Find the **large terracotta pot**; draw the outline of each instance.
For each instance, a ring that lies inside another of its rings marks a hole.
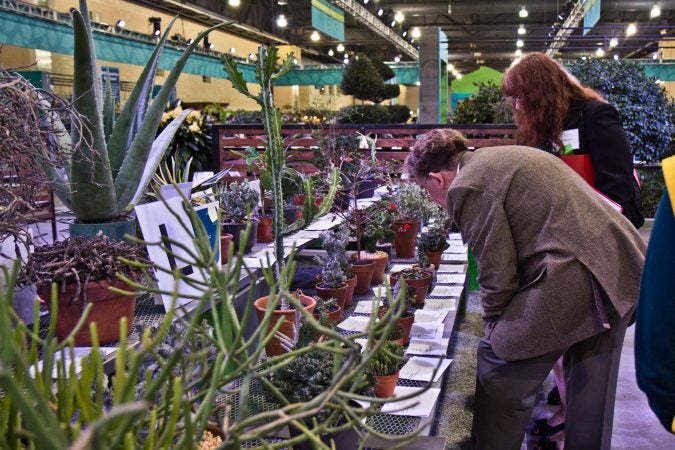
[[[360,295],[366,294],[369,291],[375,265],[373,261],[366,261],[362,260],[360,261],[356,261],[352,263],[352,272],[356,275],[357,279],[357,283],[353,293]]]
[[[435,268],[436,270],[439,267],[443,251],[427,251],[426,253],[425,251],[428,260],[430,264],[432,264]]]
[[[377,251],[373,253],[367,252],[361,252],[361,258],[365,260],[371,260],[375,263],[371,284],[375,284],[383,282],[384,280],[385,273],[389,258],[385,252],[381,251]]]
[[[268,243],[274,241],[273,230],[273,221],[272,217],[260,217],[259,220],[256,237],[258,243]]]
[[[384,376],[375,375],[376,382],[374,388],[374,393],[376,397],[385,398],[392,397],[399,377],[399,370],[397,372],[391,375],[382,375]]]
[[[65,339],[71,332],[79,321],[85,306],[84,294],[86,290],[86,301],[93,305],[84,325],[75,336],[74,341],[75,346],[92,346],[92,341],[90,330],[90,323],[96,323],[99,342],[102,346],[120,339],[120,320],[126,316],[128,329],[132,326],[135,313],[136,297],[123,295],[113,292],[107,289],[111,286],[121,289],[130,290],[129,286],[121,280],[90,282],[82,287],[79,298],[75,298],[78,286],[74,283],[65,284],[65,290],[57,289],[58,310],[56,328],[56,335],[61,340]],[[51,285],[43,285],[38,287],[38,293],[51,310]]]
[[[429,289],[432,280],[431,275],[426,271],[424,278],[420,279],[405,279],[406,284],[411,287],[414,287],[416,291],[415,296],[415,300],[412,306],[421,307],[425,304],[425,297]],[[398,272],[390,274],[390,283],[392,287],[395,285],[398,280]]]
[[[223,233],[220,237],[220,244],[221,264],[226,264],[229,259],[229,251],[232,243],[233,235],[228,233]]]
[[[354,274],[352,277],[346,280],[347,284],[347,289],[345,297],[345,309],[350,307],[353,302],[353,296],[355,289],[357,285],[357,276]]]
[[[397,220],[393,222],[393,227],[395,234],[395,238],[394,243],[396,254],[399,258],[411,258],[415,257],[415,240],[419,230],[420,223],[419,221]]]
[[[284,318],[284,321],[278,331],[287,336],[294,341],[297,339],[297,334],[299,330],[296,320],[296,309],[280,310],[278,309],[273,311],[273,316],[268,324],[268,330],[272,329],[278,321]],[[267,356],[273,356],[280,355],[286,352],[276,336],[273,336],[265,347]],[[269,300],[269,296],[265,296],[254,301],[254,305],[259,321],[262,322],[267,309],[267,305]],[[300,294],[299,298],[300,302],[304,305],[304,309],[311,314],[316,306],[316,302],[312,297]]]
[[[324,287],[324,282],[318,282],[315,286],[317,292],[317,296],[323,299],[327,300],[331,298],[335,298],[340,308],[344,310],[345,306],[345,299],[348,287],[346,281],[341,287],[335,288]]]

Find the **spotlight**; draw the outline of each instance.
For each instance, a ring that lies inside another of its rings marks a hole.
[[[194,39],[193,38],[189,38],[187,41],[187,44],[190,45],[194,42]]]
[[[522,48],[524,45],[524,44],[523,40],[519,39],[516,41],[516,45],[518,48]]]
[[[334,56],[334,51],[331,49],[329,49],[328,54],[330,56]]]
[[[457,80],[462,79],[462,74],[457,74],[456,77]]]
[[[204,48],[210,50],[214,48],[214,47],[213,43],[209,43],[208,35],[206,36],[205,37],[203,43]]]
[[[419,38],[421,35],[421,30],[418,28],[413,28],[412,33],[412,37],[415,39]]]
[[[660,16],[661,12],[660,7],[657,5],[659,4],[654,4],[650,12],[650,18],[654,18]]]
[[[394,57],[394,62],[398,63],[399,61],[400,63],[400,55],[399,57],[398,55]]]
[[[604,57],[605,53],[605,52],[602,48],[598,48],[595,53],[597,57]]]
[[[153,35],[158,37],[161,33],[161,18],[159,17],[151,17],[147,20],[153,25]]]
[[[447,67],[447,71],[450,72],[452,72],[454,69],[454,65],[450,63],[448,63]]]
[[[277,18],[276,23],[278,27],[283,28],[287,26],[288,24],[287,18],[286,18],[284,14],[280,14]]]
[[[320,40],[320,34],[318,33],[319,32],[315,30],[311,33],[310,38],[311,40],[315,42]]]
[[[115,26],[120,29],[125,27],[126,25],[126,23],[124,19],[118,19]]]
[[[343,45],[344,44],[338,44],[337,48],[336,48],[338,52],[344,52],[345,48]]]
[[[612,48],[618,45],[618,39],[614,37],[610,39],[609,43],[609,47]]]
[[[628,25],[626,29],[626,35],[629,36],[630,36],[636,33],[637,29],[636,25],[633,23],[632,23]]]
[[[294,65],[298,65],[298,60],[297,58],[293,58],[293,63]]]
[[[517,49],[514,54],[515,54],[516,57],[518,57],[522,56],[522,51],[521,49]]]
[[[249,53],[248,58],[250,60],[254,60],[256,59],[256,55],[253,53]]]
[[[517,30],[517,34],[519,35],[523,35],[526,34],[526,30],[524,26],[521,24]]]
[[[406,38],[404,37],[406,37],[408,33],[407,30],[404,30],[402,33],[402,37]]]
[[[405,16],[404,15],[401,11],[397,11],[394,16],[394,20],[399,23],[401,23],[405,20]]]
[[[383,12],[384,12],[382,8],[379,8],[377,12],[377,14],[380,18],[383,14]]]
[[[659,59],[658,58],[658,54],[659,53],[655,52],[652,55],[652,59],[655,60]]]
[[[228,5],[233,7],[237,7],[240,6],[240,0],[228,0]]]
[[[613,57],[614,60],[619,60],[619,56],[618,54],[614,54]]]
[[[395,27],[396,23],[397,23],[396,20],[393,20],[390,25],[392,28]]]
[[[369,2],[369,0],[363,0],[363,3],[367,5]]]
[[[236,49],[235,47],[231,47],[229,50],[229,52],[232,56],[233,55],[236,53]]]
[[[519,17],[524,18],[528,17],[528,12],[525,6],[522,6],[520,11],[519,12]]]

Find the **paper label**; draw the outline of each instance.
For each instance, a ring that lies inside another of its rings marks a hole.
[[[561,139],[563,144],[563,149],[562,154],[573,154],[573,150],[577,150],[580,148],[579,129],[563,130]]]

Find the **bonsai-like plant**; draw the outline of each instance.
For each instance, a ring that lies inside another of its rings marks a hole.
[[[366,54],[359,54],[357,58],[352,59],[345,68],[342,81],[340,87],[343,94],[348,95],[352,95],[358,99],[371,101],[376,104],[399,95],[400,89],[398,85],[386,84],[385,81],[394,77],[393,71],[383,63],[379,62],[375,63]]]
[[[428,195],[424,189],[414,183],[400,183],[397,186],[393,196],[393,202],[396,207],[394,212],[397,220],[421,220],[425,213],[424,208],[430,203]]]
[[[220,192],[219,199],[220,206],[223,216],[223,220],[236,223],[245,223],[251,216],[255,216],[255,212],[260,198],[258,192],[254,189],[246,182],[232,182]]]
[[[416,239],[418,259],[424,268],[430,263],[426,252],[441,252],[448,248],[447,237],[446,233],[443,229],[436,227],[431,227],[426,231],[420,233]]]
[[[368,364],[368,372],[375,376],[385,376],[392,375],[398,372],[401,367],[405,364],[403,346],[390,340],[382,343],[380,347],[373,355]]]
[[[376,251],[378,242],[393,242],[395,235],[392,229],[394,216],[393,213],[396,209],[396,205],[390,201],[385,199],[381,199],[365,208],[365,215],[371,219],[368,223],[363,234],[363,245],[365,250],[372,253]]]
[[[84,222],[105,222],[129,212],[142,196],[154,172],[178,127],[190,111],[186,109],[172,121],[159,136],[155,137],[167,101],[179,76],[192,52],[208,33],[223,24],[211,28],[199,34],[178,59],[151,104],[150,97],[154,83],[154,76],[162,50],[174,21],[170,23],[135,85],[119,116],[115,118],[113,101],[110,89],[106,89],[105,102],[101,95],[92,34],[86,0],[80,0],[80,10],[71,10],[74,33],[74,69],[73,94],[75,110],[83,117],[86,125],[83,129],[74,128],[71,141],[66,139],[67,134],[59,116],[55,114],[47,115],[45,119],[64,131],[54,143],[59,149],[72,147],[71,157],[66,161],[61,171],[48,164],[41,164],[54,186],[54,191],[67,207],[71,209],[78,220]]]

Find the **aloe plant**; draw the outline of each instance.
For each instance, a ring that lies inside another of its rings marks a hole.
[[[84,118],[85,128],[72,130],[70,142],[59,118],[52,114],[47,120],[53,120],[58,128],[64,131],[56,144],[61,148],[72,148],[71,157],[63,171],[49,166],[43,166],[52,181],[55,193],[73,212],[77,219],[84,222],[107,222],[131,210],[144,193],[175,132],[191,110],[185,110],[170,123],[159,136],[155,137],[167,101],[173,88],[189,57],[202,39],[211,31],[226,24],[222,23],[199,34],[180,56],[154,100],[150,102],[155,73],[163,48],[175,19],[169,25],[152,53],[120,115],[116,118],[110,89],[106,89],[106,97],[104,101],[98,81],[93,39],[86,0],[80,0],[80,10],[71,9],[74,37],[74,71],[73,94],[75,110]]]

